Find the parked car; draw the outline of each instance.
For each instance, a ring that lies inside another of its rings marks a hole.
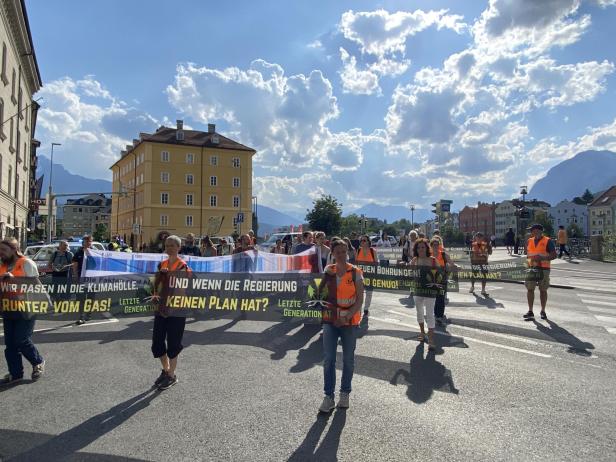
[[[33,257],[30,257],[36,264],[40,274],[43,275],[51,272],[52,270],[49,261],[54,251],[58,249],[58,244],[48,244],[41,247]],[[81,242],[77,241],[68,242],[69,250],[74,254],[81,246]],[[96,250],[106,250],[104,246],[99,242],[92,242],[92,248]]]
[[[291,249],[294,243],[295,237],[299,236],[301,239],[302,233],[296,232],[283,232],[281,233],[275,233],[271,235],[268,239],[260,244],[257,244],[256,247],[259,251],[270,252],[274,248],[278,239],[281,239],[283,244],[287,249]]]
[[[31,245],[27,246],[23,254],[27,257],[32,258],[41,248],[45,246],[45,244],[37,244],[35,245]]]

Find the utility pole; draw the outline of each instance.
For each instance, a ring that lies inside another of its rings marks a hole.
[[[48,215],[47,219],[48,243],[52,243],[52,223],[53,201],[52,185],[53,163],[53,155],[55,146],[61,146],[61,143],[51,143],[51,155],[50,174],[49,178],[48,199]]]
[[[414,229],[414,215],[415,205],[413,204],[410,205],[411,215],[412,219],[411,220],[411,229]]]

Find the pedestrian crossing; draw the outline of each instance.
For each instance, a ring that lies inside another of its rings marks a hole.
[[[616,334],[616,295],[612,294],[596,293],[584,293],[578,294],[581,301],[599,323],[611,334]]]

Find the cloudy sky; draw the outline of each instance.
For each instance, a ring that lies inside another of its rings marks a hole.
[[[217,131],[259,151],[254,160],[254,191],[261,203],[285,211],[302,212],[320,193],[334,194],[349,211],[368,202],[391,205],[417,204],[424,207],[436,198],[454,199],[454,209],[478,201],[511,198],[523,183],[530,186],[553,165],[586,149],[616,149],[616,52],[613,29],[616,19],[616,0],[362,1],[210,1],[114,0],[85,2],[28,0],[27,4],[36,52],[44,84],[36,137],[42,141],[41,154],[48,154],[51,141],[64,144],[53,156],[71,172],[94,178],[110,178],[109,168],[125,144],[141,131],[150,132],[162,124],[173,125],[179,117],[191,128],[204,129],[207,123],[217,123]]]

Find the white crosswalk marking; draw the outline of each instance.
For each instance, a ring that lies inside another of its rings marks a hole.
[[[616,317],[605,316],[599,315],[595,315],[595,318],[607,325],[610,326],[616,327]]]
[[[583,303],[595,305],[612,306],[616,307],[616,301],[611,302],[607,301],[597,300],[590,300],[586,298],[583,298],[582,301]]]
[[[578,295],[581,301],[595,318],[595,319],[601,323],[608,333],[612,334],[616,334],[616,295],[595,293],[590,294],[584,293]]]

